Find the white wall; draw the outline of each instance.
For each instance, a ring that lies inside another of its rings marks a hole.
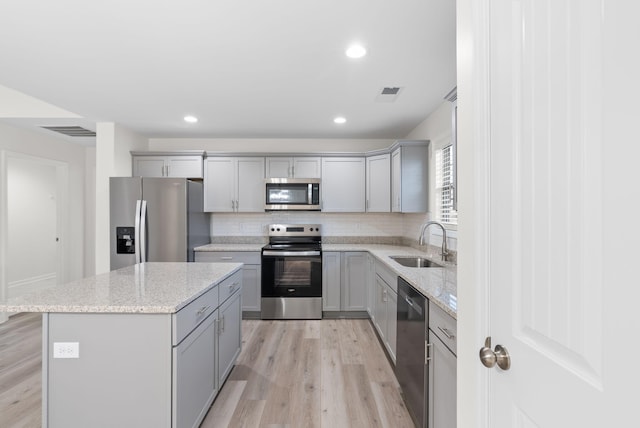
[[[55,238],[57,231],[57,166],[39,162],[35,160],[10,156],[6,158],[7,176],[7,209],[8,213],[7,254],[7,281],[9,288],[14,282],[29,280],[46,275],[55,275],[57,271],[57,254]]]
[[[84,253],[85,165],[85,159],[86,149],[82,146],[43,134],[7,125],[0,123],[0,150],[28,155],[66,163],[68,167],[68,215],[66,220],[67,238],[65,247],[67,281],[84,277]],[[1,234],[2,246],[6,245],[6,234]],[[6,174],[3,170],[2,175]]]
[[[151,138],[149,142],[149,150],[161,151],[168,150],[195,150],[237,152],[254,152],[259,153],[268,152],[278,153],[339,152],[363,152],[387,148],[393,144],[394,140],[380,139],[252,139],[210,139],[202,138],[180,139],[157,139]]]
[[[422,224],[428,221],[432,218],[431,214],[435,209],[435,150],[443,147],[450,143],[452,136],[452,108],[453,104],[449,101],[443,100],[442,104],[428,116],[428,117],[406,136],[406,139],[423,139],[430,140],[429,157],[429,213],[423,214],[405,214],[403,217],[403,231],[402,236],[411,239],[416,239]],[[429,244],[438,246],[441,245],[442,233],[438,228],[432,226],[429,230]],[[456,250],[457,244],[457,234],[455,227],[447,231],[448,243],[448,247],[452,250]]]
[[[148,140],[115,123],[97,123],[96,132],[96,154],[95,205],[96,209],[95,226],[95,274],[107,272],[110,270],[109,194],[109,177],[116,176],[132,176],[132,169],[130,151],[148,150]]]

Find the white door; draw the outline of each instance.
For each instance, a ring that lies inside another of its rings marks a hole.
[[[637,123],[640,113],[640,58],[632,47],[640,41],[640,28],[635,21],[640,13],[639,3],[610,0],[581,0],[533,1],[491,0],[482,2],[486,15],[481,21],[490,28],[486,34],[475,20],[476,36],[488,35],[488,97],[480,102],[488,107],[488,115],[472,104],[459,105],[461,118],[471,112],[476,125],[489,124],[486,143],[476,161],[476,167],[487,180],[474,200],[470,190],[479,183],[468,176],[464,179],[469,188],[461,192],[460,209],[470,205],[482,215],[484,196],[488,201],[486,243],[461,250],[461,280],[469,279],[470,265],[464,265],[466,256],[487,265],[488,300],[477,296],[480,309],[471,323],[485,324],[494,344],[506,346],[512,360],[509,371],[481,366],[476,353],[478,391],[474,410],[464,406],[473,401],[466,392],[459,393],[459,426],[510,427],[593,427],[638,426],[637,384],[640,379],[638,306],[640,299],[638,272],[640,233],[638,215],[640,174]],[[459,75],[483,73],[481,67],[471,70],[463,57]],[[477,97],[482,88],[472,92],[459,85],[459,103],[467,96]],[[464,300],[467,284],[461,283],[460,308],[472,307]],[[461,137],[461,152],[472,136],[467,127]],[[474,355],[465,354],[459,370],[467,374],[465,365]],[[477,350],[485,337],[476,337]],[[480,414],[480,421],[471,421],[469,417]],[[468,322],[461,310],[460,322]],[[463,230],[461,241],[470,234]],[[471,77],[466,83],[480,81]]]

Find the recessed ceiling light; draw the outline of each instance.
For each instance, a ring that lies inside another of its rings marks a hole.
[[[353,58],[361,58],[366,55],[367,52],[365,48],[361,45],[351,45],[345,52],[348,57]]]
[[[342,117],[338,117],[334,118],[334,123],[338,124],[342,124],[346,123],[346,118]]]
[[[194,116],[188,115],[184,117],[184,121],[190,123],[194,123],[198,122],[198,118]]]

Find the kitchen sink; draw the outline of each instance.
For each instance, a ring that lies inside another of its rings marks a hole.
[[[441,268],[444,266],[423,257],[415,256],[391,256],[390,258],[403,266],[409,267],[422,268],[433,268],[431,267]]]

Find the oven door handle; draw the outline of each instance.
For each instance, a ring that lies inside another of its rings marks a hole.
[[[276,256],[287,257],[298,256],[302,257],[315,256],[320,256],[322,252],[318,251],[274,251],[266,250],[261,254],[264,256]]]

